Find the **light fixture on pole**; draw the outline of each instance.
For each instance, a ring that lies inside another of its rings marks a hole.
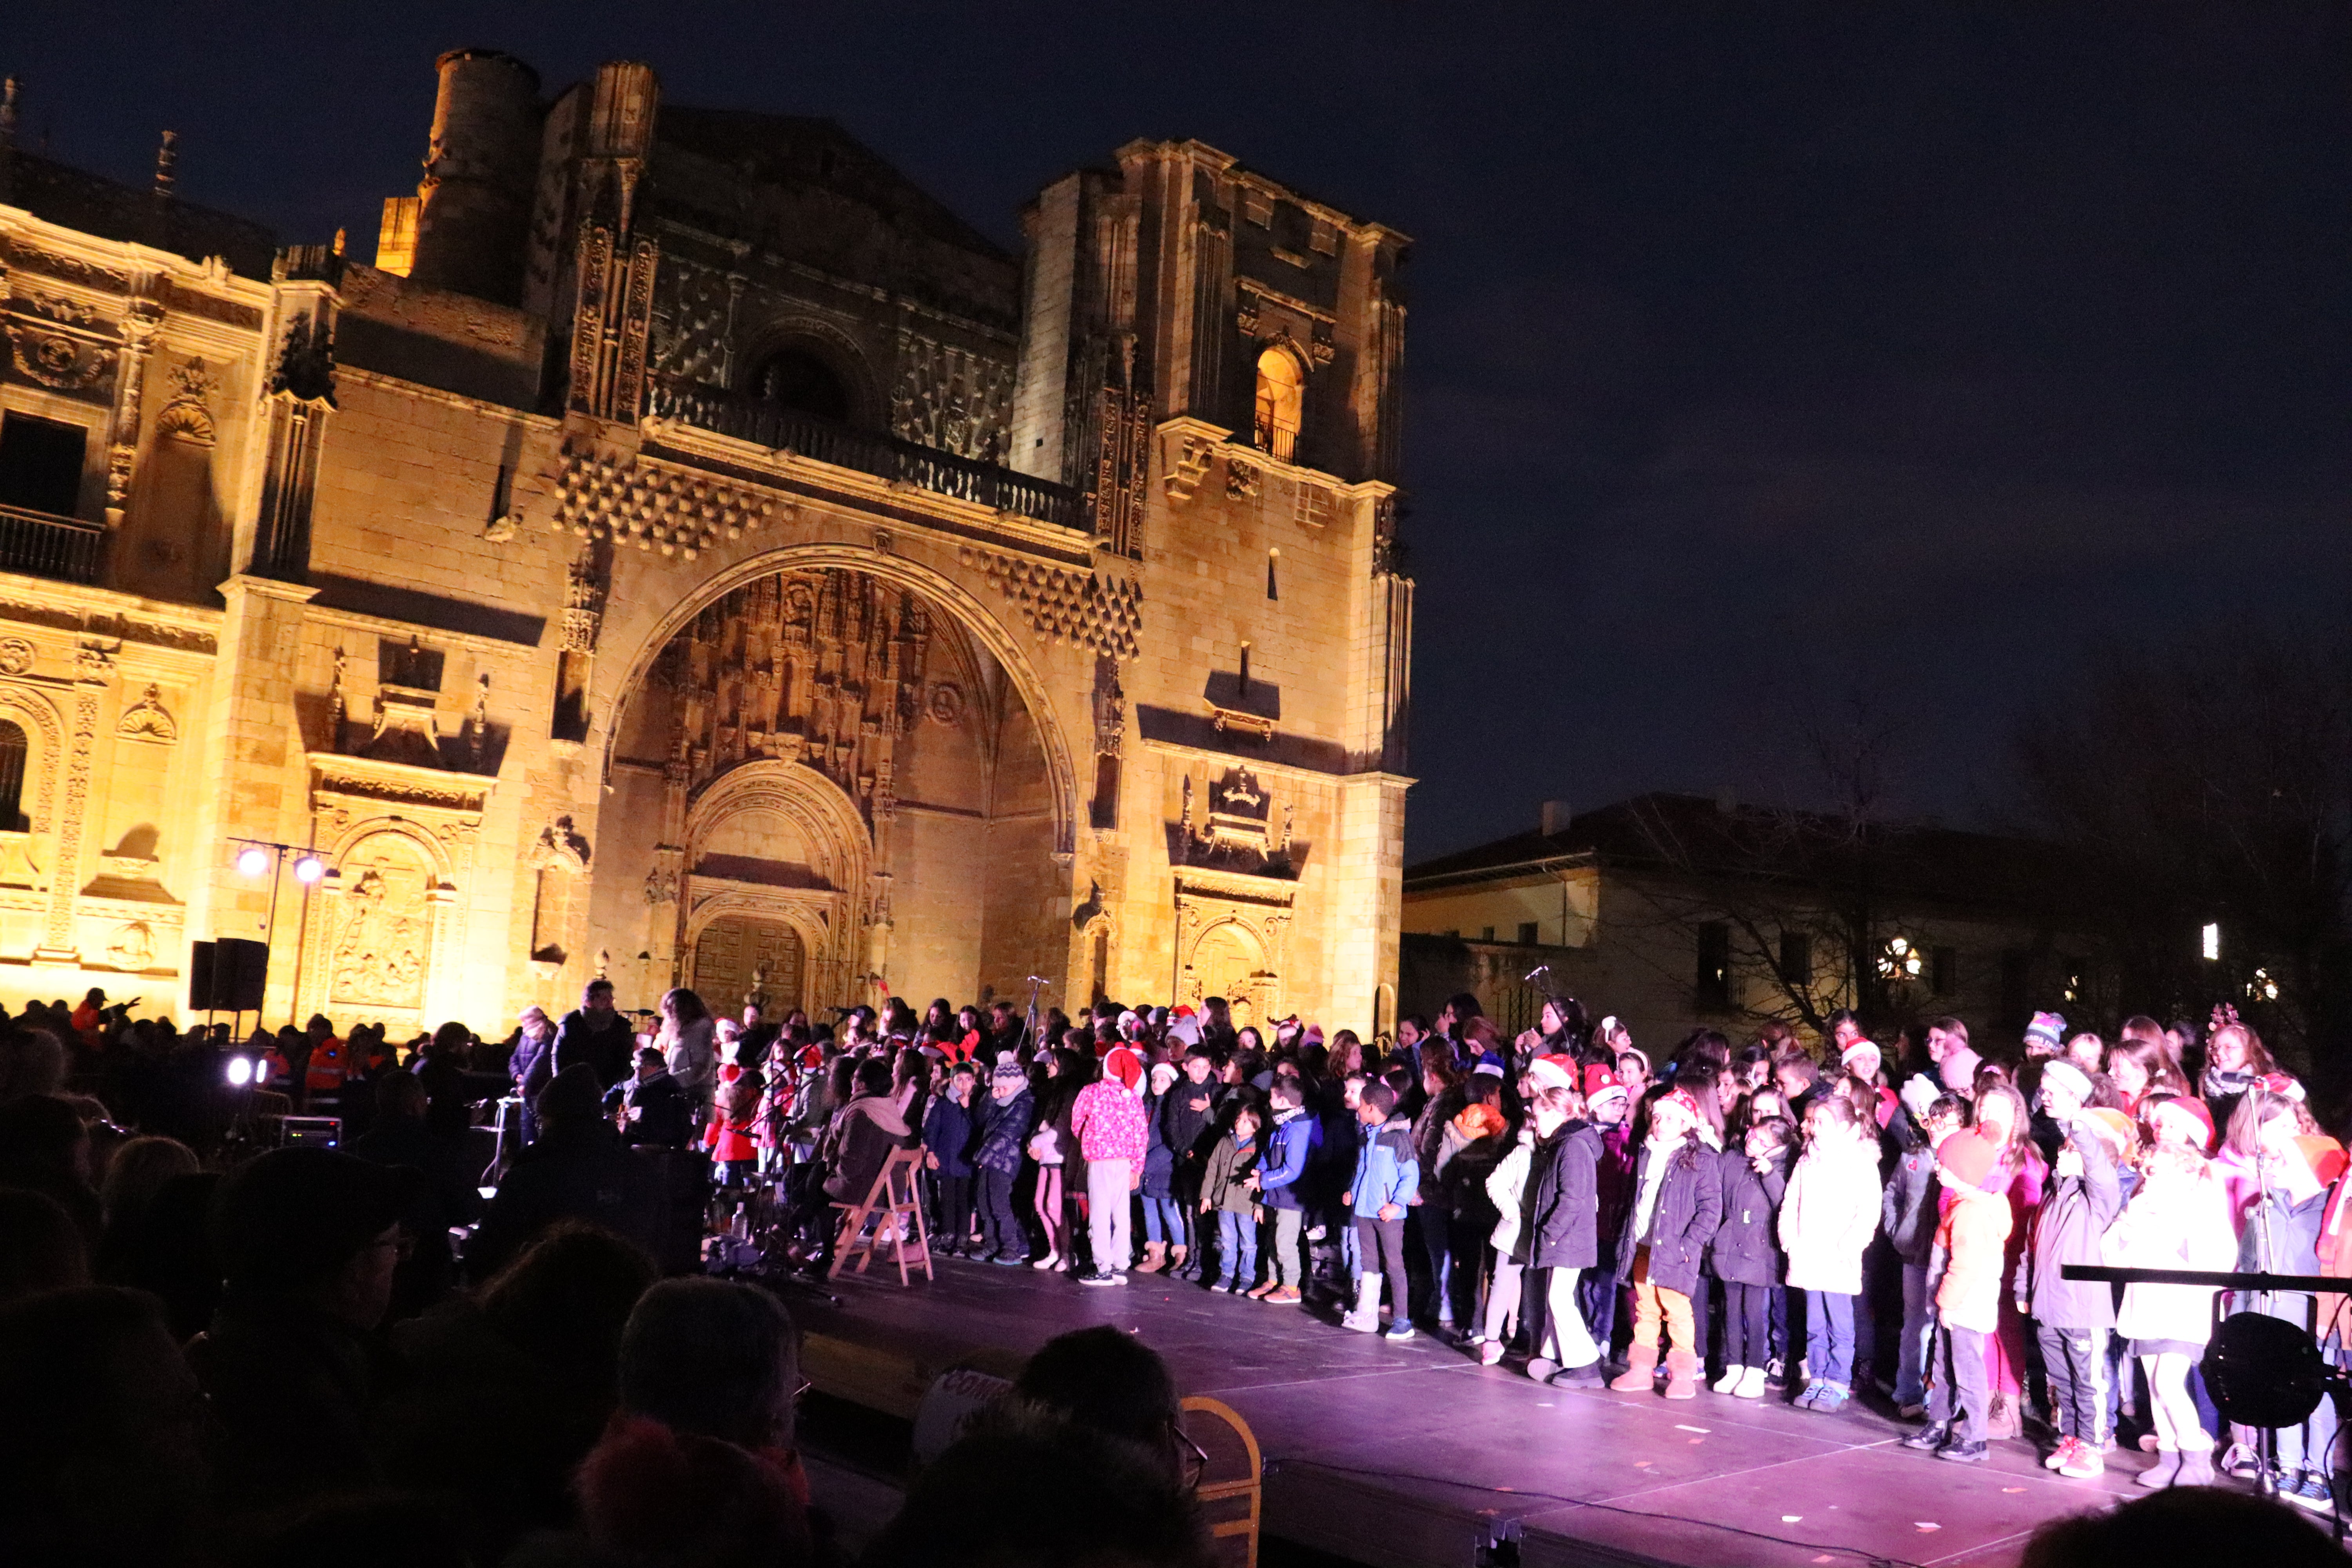
[[[324,879],[328,868],[324,860],[309,847],[270,841],[236,838],[230,841],[236,847],[234,865],[239,875],[253,880],[268,874],[271,881],[262,943],[267,950],[274,940],[274,922],[284,872],[290,858],[297,881],[304,895],[305,930],[307,926],[308,893]],[[290,1004],[299,1008],[299,997]],[[297,1022],[289,1011],[289,1023]]]

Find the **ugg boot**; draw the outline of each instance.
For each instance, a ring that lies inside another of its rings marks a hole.
[[[2160,1447],[2155,1464],[2134,1479],[2136,1486],[2151,1489],[2163,1489],[2173,1484],[2182,1466],[2183,1456],[2177,1450]]]
[[[1696,1354],[1690,1350],[1677,1349],[1670,1352],[1664,1359],[1670,1376],[1664,1395],[1669,1399],[1694,1399],[1698,1392]]]
[[[1723,1374],[1711,1385],[1713,1392],[1724,1394],[1732,1394],[1741,1382],[1748,1369],[1738,1364],[1727,1364]]]
[[[2210,1445],[2197,1447],[2183,1447],[2179,1452],[2179,1463],[2172,1483],[2177,1486],[2210,1486],[2215,1484],[2215,1475]]]
[[[2012,1439],[2021,1436],[2022,1432],[2021,1418],[2017,1396],[2003,1393],[1993,1393],[1989,1399],[1984,1436],[1990,1439]]]
[[[1188,1247],[1181,1244],[1170,1246],[1168,1269],[1172,1278],[1190,1280],[1196,1276],[1188,1267]]]
[[[1156,1274],[1167,1264],[1167,1247],[1165,1243],[1158,1241],[1148,1241],[1145,1247],[1145,1258],[1137,1266],[1136,1272],[1142,1274]]]
[[[1643,1344],[1637,1342],[1630,1347],[1626,1370],[1608,1384],[1611,1391],[1627,1393],[1650,1393],[1653,1388],[1660,1352],[1655,1343]]]
[[[1380,1327],[1379,1311],[1383,1278],[1380,1273],[1358,1277],[1358,1296],[1356,1308],[1341,1319],[1341,1326],[1355,1331],[1369,1333],[1377,1332]]]

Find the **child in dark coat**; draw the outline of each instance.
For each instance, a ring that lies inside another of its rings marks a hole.
[[[998,1065],[990,1075],[991,1100],[982,1107],[978,1130],[978,1150],[974,1159],[979,1186],[984,1261],[1015,1268],[1027,1261],[1028,1239],[1013,1204],[1013,1193],[1024,1158],[1024,1149],[1034,1121],[1034,1103],[1024,1071],[1015,1064]]]
[[[1649,1393],[1661,1358],[1662,1339],[1670,1342],[1664,1358],[1670,1376],[1664,1394],[1671,1399],[1696,1397],[1698,1358],[1692,1296],[1700,1287],[1702,1255],[1722,1215],[1722,1193],[1715,1135],[1689,1091],[1678,1088],[1652,1102],[1649,1132],[1636,1158],[1633,1205],[1620,1237],[1616,1272],[1633,1287],[1635,1320],[1626,1371],[1608,1385],[1614,1391]]]
[[[1709,1271],[1724,1284],[1723,1333],[1725,1373],[1713,1385],[1715,1392],[1749,1399],[1760,1398],[1766,1391],[1770,1295],[1782,1276],[1783,1261],[1777,1237],[1776,1220],[1785,1190],[1796,1137],[1792,1122],[1770,1116],[1749,1126],[1742,1148],[1724,1150],[1718,1157],[1722,1186],[1722,1219],[1709,1248]]]
[[[932,1234],[949,1256],[961,1256],[970,1241],[973,1214],[972,1192],[974,1169],[970,1157],[975,1142],[975,1121],[971,1105],[977,1074],[968,1062],[954,1068],[945,1092],[933,1099],[925,1115],[922,1135],[925,1151],[924,1163],[933,1184]]]
[[[1525,1220],[1528,1268],[1543,1271],[1544,1326],[1528,1366],[1528,1373],[1559,1386],[1599,1386],[1604,1383],[1601,1352],[1577,1304],[1578,1283],[1583,1272],[1599,1262],[1596,1215],[1596,1173],[1601,1148],[1601,1134],[1583,1118],[1583,1098],[1572,1089],[1550,1084],[1538,1089],[1528,1108],[1538,1137],[1527,1191]]]

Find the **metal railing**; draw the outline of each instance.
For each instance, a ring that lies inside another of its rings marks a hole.
[[[914,486],[929,491],[1073,530],[1085,527],[1081,495],[1066,486],[888,436],[865,431],[704,384],[656,380],[649,389],[647,413],[806,458]]]
[[[96,584],[101,565],[106,531],[100,526],[53,514],[0,504],[0,570],[85,584]]]

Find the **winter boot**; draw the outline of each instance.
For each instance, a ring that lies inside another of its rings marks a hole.
[[[2173,1485],[2181,1468],[2184,1456],[2176,1450],[2159,1448],[2155,1464],[2134,1479],[2136,1486],[2150,1489],[2162,1489]],[[2207,1467],[2210,1472],[2210,1456],[2207,1456]]]
[[[1379,1310],[1383,1278],[1380,1273],[1358,1277],[1358,1298],[1355,1309],[1341,1319],[1341,1326],[1355,1331],[1370,1333],[1380,1331]]]
[[[1187,1261],[1189,1249],[1183,1244],[1171,1245],[1169,1252],[1168,1270],[1172,1278],[1189,1280],[1197,1278],[1196,1271],[1192,1270]]]
[[[1664,1396],[1669,1399],[1695,1399],[1698,1391],[1698,1367],[1696,1353],[1690,1350],[1677,1349],[1669,1352],[1665,1359],[1670,1376]]]
[[[1658,1345],[1636,1342],[1629,1349],[1626,1371],[1608,1384],[1611,1391],[1627,1393],[1649,1393],[1653,1389],[1659,1355]]]
[[[1724,1394],[1733,1394],[1744,1377],[1747,1368],[1737,1364],[1727,1364],[1722,1376],[1711,1385],[1713,1392]]]
[[[2172,1483],[2177,1486],[2211,1486],[2215,1484],[2215,1474],[2212,1463],[2210,1447],[2185,1447],[2179,1451],[2179,1463]]]
[[[1167,1247],[1165,1242],[1150,1241],[1146,1244],[1144,1259],[1137,1268],[1136,1272],[1143,1274],[1157,1274],[1167,1263]]]

